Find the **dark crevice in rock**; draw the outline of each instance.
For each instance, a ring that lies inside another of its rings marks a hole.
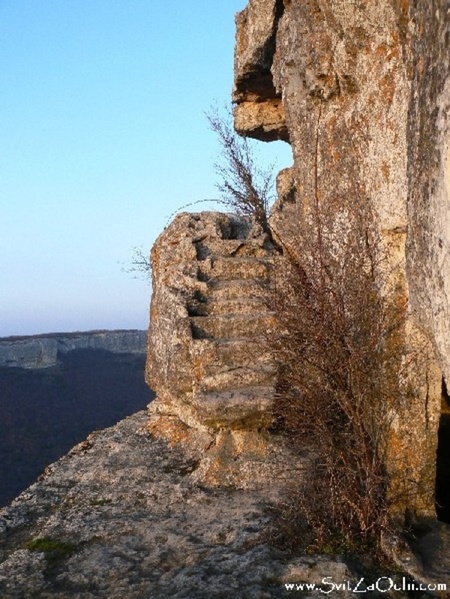
[[[199,339],[209,339],[213,338],[213,335],[207,331],[197,323],[196,323],[191,320],[191,325],[192,337],[194,340]]]
[[[236,87],[234,95],[234,102],[237,104],[247,99],[248,95],[256,96],[253,100],[259,102],[275,99],[281,99],[281,94],[277,93],[273,81],[271,70],[276,48],[276,39],[278,24],[284,12],[284,4],[283,0],[277,0],[275,6],[275,10],[272,33],[264,45],[261,47],[253,69],[246,71],[245,75],[236,79]]]
[[[252,223],[251,219],[237,218],[233,215],[229,215],[229,218],[225,221],[219,221],[219,225],[221,230],[221,238],[224,240],[246,240],[249,234],[252,227]]]
[[[450,523],[450,397],[444,379],[442,380],[442,410],[440,418],[438,433],[438,442],[436,464],[436,511],[437,517],[441,522]]]
[[[191,299],[187,303],[187,310],[189,316],[202,316],[206,315],[206,308],[207,298],[200,290],[196,290],[193,295]]]

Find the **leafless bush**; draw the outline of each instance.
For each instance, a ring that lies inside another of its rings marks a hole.
[[[305,526],[302,536],[310,547],[323,550],[332,546],[338,551],[344,547],[377,546],[382,532],[388,525],[389,501],[386,462],[386,442],[393,405],[399,398],[398,380],[399,334],[404,324],[404,305],[385,295],[378,283],[380,271],[388,268],[386,258],[375,235],[369,231],[370,216],[360,202],[348,199],[340,214],[328,205],[326,214],[317,207],[309,214],[308,234],[300,234],[295,246],[285,247],[284,271],[278,273],[274,304],[279,319],[280,331],[275,343],[275,355],[279,364],[278,415],[281,425],[297,443],[308,446],[316,457],[310,476],[290,499],[288,513],[303,515]]]
[[[122,267],[122,271],[133,275],[134,278],[142,278],[150,284],[151,274],[151,265],[149,256],[146,255],[141,247],[134,247],[132,250],[131,263],[128,265]]]
[[[201,199],[182,205],[168,217],[168,223],[181,210],[191,209],[201,204],[217,203],[226,207],[235,213],[254,217],[264,230],[270,234],[268,219],[269,208],[274,198],[275,180],[273,164],[264,168],[258,164],[254,146],[245,138],[240,137],[234,130],[232,123],[232,112],[226,109],[222,115],[217,108],[213,108],[206,115],[210,128],[217,136],[220,146],[219,157],[214,167],[219,180],[216,186],[220,194],[218,198]],[[131,265],[122,268],[123,272],[132,273],[135,278],[144,278],[150,282],[151,270],[150,258],[138,247],[132,248]]]
[[[220,196],[217,201],[237,213],[252,216],[260,223],[265,231],[269,231],[268,222],[268,212],[270,204],[273,199],[274,179],[274,170],[271,166],[265,169],[258,165],[254,151],[248,140],[237,135],[232,126],[230,111],[225,118],[220,114],[217,109],[213,109],[206,115],[211,129],[217,136],[221,147],[220,156],[214,167],[219,179],[217,186]]]

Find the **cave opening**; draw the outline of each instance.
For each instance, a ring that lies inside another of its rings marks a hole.
[[[450,523],[450,398],[444,378],[442,384],[442,395],[441,412],[438,433],[438,441],[436,465],[436,512],[438,520],[445,523]]]

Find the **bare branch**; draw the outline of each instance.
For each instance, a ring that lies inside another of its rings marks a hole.
[[[216,134],[221,147],[220,159],[213,165],[219,178],[217,185],[220,196],[219,202],[238,213],[254,217],[262,226],[264,230],[269,231],[268,218],[268,211],[273,198],[274,181],[273,166],[266,169],[257,166],[252,148],[248,140],[237,135],[231,125],[231,114],[228,110],[226,118],[220,115],[216,108],[206,114],[211,130]]]

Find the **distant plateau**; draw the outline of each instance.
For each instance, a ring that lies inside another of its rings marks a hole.
[[[0,421],[0,506],[5,505],[31,484],[42,473],[46,466],[62,457],[76,444],[84,440],[89,433],[114,425],[127,416],[145,408],[155,396],[144,382],[146,331],[95,331],[83,333],[60,333],[27,337],[0,338],[0,404],[2,417]]]

